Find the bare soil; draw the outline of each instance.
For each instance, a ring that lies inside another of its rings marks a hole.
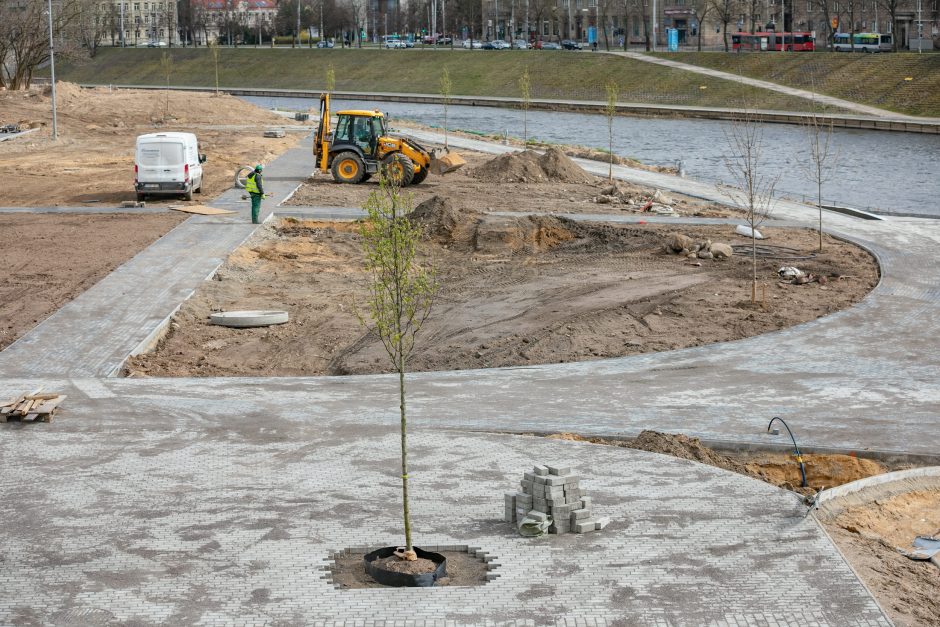
[[[435,582],[435,587],[459,586],[481,586],[486,584],[487,564],[480,559],[465,552],[451,551],[439,551],[447,560],[447,576]],[[387,588],[374,580],[366,573],[362,554],[350,554],[335,558],[331,571],[334,585],[338,588],[345,589],[372,588]],[[433,571],[433,566],[428,572]]]
[[[188,217],[175,212],[145,214],[0,214],[0,267],[4,267],[4,278],[0,283],[0,351],[60,307],[84,291]]]
[[[569,160],[560,159],[561,151],[553,147],[543,166],[534,152],[498,156],[462,150],[458,153],[467,160],[467,166],[442,176],[430,175],[423,183],[405,188],[417,205],[435,196],[445,197],[461,211],[492,212],[545,212],[566,214],[601,213],[655,215],[641,210],[654,196],[657,190],[620,181],[613,184],[604,179],[588,174]],[[362,207],[371,193],[379,189],[377,177],[358,185],[337,184],[329,174],[317,173],[305,182],[285,204],[295,206]],[[661,192],[656,205],[671,206],[675,215],[706,217],[740,216],[740,212],[722,205],[671,192]]]
[[[415,211],[428,234],[420,250],[422,262],[434,266],[440,288],[408,368],[413,371],[448,370],[589,360],[673,349],[743,338],[804,322],[856,303],[877,283],[878,271],[873,259],[858,247],[827,238],[823,255],[798,262],[804,270],[830,279],[827,284],[792,285],[778,280],[779,259],[759,259],[759,278],[767,285],[765,305],[750,302],[750,260],[737,254],[727,260],[692,260],[663,251],[673,236],[673,227],[576,222],[553,216],[498,217],[458,209],[440,198]],[[126,370],[133,376],[341,375],[386,372],[391,370],[380,342],[361,327],[354,309],[365,300],[367,280],[356,222],[301,222],[290,219],[264,228],[255,238],[234,252],[212,280],[204,283],[177,313],[167,335],[154,352],[130,359]],[[236,309],[284,309],[291,315],[290,323],[262,329],[229,329],[208,324],[211,312]],[[814,250],[817,234],[802,230],[766,229],[773,243],[803,251]],[[729,225],[683,228],[696,239],[744,245]]]
[[[940,614],[940,570],[934,563],[911,560],[899,553],[898,549],[909,550],[915,535],[940,536],[940,490],[922,490],[903,494],[847,509],[832,520],[823,520],[822,523],[840,550],[898,627],[932,627],[937,625]],[[634,439],[616,440],[581,436],[573,433],[561,433],[548,436],[553,439],[580,441],[644,450],[691,460],[743,474],[804,495],[812,495],[822,487],[832,487],[887,472],[909,468],[910,464],[890,464],[880,461],[839,454],[803,454],[809,488],[802,488],[799,467],[792,455],[771,452],[717,451],[706,446],[696,438],[683,435],[644,431]]]
[[[262,138],[264,128],[290,126],[298,123],[230,96],[171,91],[167,109],[167,92],[150,90],[82,89],[73,84],[58,82],[57,91],[59,140],[51,140],[51,100],[47,89],[0,92],[0,123],[20,123],[42,129],[18,138],[0,143],[0,167],[7,178],[1,206],[78,206],[84,203],[116,205],[125,200],[134,200],[134,151],[136,137],[141,134],[164,131],[196,132],[202,150],[208,157],[204,172],[205,182],[202,197],[211,198],[232,186],[234,174],[238,167],[259,162],[265,163],[297,142],[301,133],[290,133],[284,138]],[[148,200],[148,204],[184,203],[181,198],[168,197],[162,200]]]
[[[916,535],[940,537],[940,490],[927,490],[907,493],[846,510],[833,520],[825,523],[834,541],[898,627],[926,627],[940,625],[940,569],[935,563],[911,560],[899,553],[897,549],[909,550]]]

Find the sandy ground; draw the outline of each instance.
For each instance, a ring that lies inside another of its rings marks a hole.
[[[933,563],[913,561],[900,554],[897,549],[910,549],[913,538],[918,535],[940,537],[940,490],[927,490],[908,493],[850,508],[823,524],[840,550],[898,627],[933,627],[940,624],[940,570]],[[910,467],[906,464],[889,464],[879,461],[838,454],[803,454],[810,489],[801,489],[799,468],[792,455],[780,453],[716,451],[702,444],[698,439],[682,435],[644,431],[637,438],[620,440],[584,437],[573,433],[561,433],[548,436],[553,439],[581,441],[661,453],[714,466],[749,476],[806,495],[814,494],[820,487],[832,487],[867,477]]]
[[[0,284],[0,349],[4,348],[71,299],[81,293],[189,216],[176,212],[147,214],[90,214],[86,215],[32,214],[0,214],[0,267],[4,268],[4,277]]]
[[[408,369],[415,371],[462,369],[588,360],[674,349],[742,338],[791,326],[849,306],[863,297],[877,283],[877,268],[871,257],[857,247],[828,239],[824,255],[799,262],[801,268],[830,278],[827,284],[794,285],[778,281],[779,259],[759,259],[759,277],[766,286],[766,308],[750,303],[749,260],[736,254],[729,260],[689,260],[662,250],[674,228],[653,225],[615,226],[600,223],[580,224],[559,217],[499,217],[458,211],[445,205],[424,215],[428,237],[421,249],[423,261],[434,266],[440,288]],[[212,281],[206,281],[176,315],[170,331],[154,352],[130,359],[126,370],[133,376],[343,375],[390,371],[386,355],[377,339],[363,330],[353,310],[364,301],[366,282],[358,225],[348,222],[300,222],[290,219],[264,228],[256,237],[231,255]],[[269,328],[237,330],[207,324],[212,311],[236,309],[284,309],[292,316],[289,323]],[[812,250],[817,235],[810,231],[768,229],[769,242],[803,251]],[[741,245],[729,225],[682,229],[698,238]]]
[[[918,535],[940,537],[940,490],[930,490],[903,494],[846,510],[825,525],[833,539],[898,627],[926,627],[940,625],[940,568],[933,563],[911,560],[899,553],[897,547],[909,551],[913,538]]]
[[[623,182],[618,183],[616,201],[602,202],[610,185],[605,179],[589,177],[588,182],[559,180],[544,177],[540,180],[534,172],[511,168],[498,172],[480,172],[494,155],[460,150],[459,154],[467,160],[467,166],[443,176],[430,175],[423,183],[406,188],[416,205],[438,194],[445,196],[460,209],[484,212],[503,211],[571,213],[638,213],[656,191]],[[330,174],[317,173],[295,192],[286,204],[295,206],[360,207],[379,186],[377,177],[358,185],[335,184]],[[712,203],[670,192],[664,198],[677,214],[707,217],[738,215],[734,210]]]
[[[169,92],[169,117],[165,117],[167,93],[162,91],[90,89],[84,90],[67,83],[57,83],[59,140],[51,141],[51,100],[41,89],[13,92],[0,92],[0,123],[24,123],[42,128],[38,131],[0,143],[0,165],[7,182],[0,206],[78,206],[85,202],[114,206],[125,200],[137,200],[133,189],[135,138],[141,134],[164,131],[186,131],[196,133],[202,150],[208,157],[204,172],[205,184],[200,200],[210,199],[232,186],[234,172],[238,167],[259,162],[265,163],[297,142],[303,133],[288,133],[285,138],[262,138],[264,128],[296,125],[294,121],[264,110],[230,96],[199,93]],[[170,197],[162,200],[147,199],[149,204],[183,203],[181,198]]]

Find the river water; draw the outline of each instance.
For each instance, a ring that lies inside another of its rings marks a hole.
[[[908,214],[940,218],[940,135],[834,129],[832,141],[837,157],[823,192],[824,202],[890,214]],[[681,160],[688,178],[733,184],[734,180],[727,169],[726,156],[730,153],[729,122],[692,119],[641,118],[620,116],[614,119],[614,153],[650,164],[672,166]],[[809,134],[801,126],[768,124],[762,126],[764,164],[760,170],[769,176],[780,176],[776,188],[777,195],[815,202],[816,186],[806,169],[811,163]],[[602,115],[541,111],[528,111],[528,133],[530,138],[556,143],[608,148],[607,120]],[[521,110],[451,105],[448,112],[448,126],[453,129],[491,134],[508,132],[512,136],[522,137],[522,114]],[[441,105],[339,101],[333,103],[334,110],[345,108],[380,109],[389,115],[393,125],[396,118],[412,120],[434,126],[443,125],[443,109]],[[269,108],[304,110],[317,106],[317,100],[300,98],[246,97],[247,101]]]

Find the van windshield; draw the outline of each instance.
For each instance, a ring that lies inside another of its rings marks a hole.
[[[169,166],[182,164],[184,160],[183,156],[184,152],[182,143],[174,143],[154,142],[141,144],[138,153],[138,161],[140,165],[149,166]]]

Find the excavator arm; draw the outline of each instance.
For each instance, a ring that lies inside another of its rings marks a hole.
[[[329,153],[332,131],[330,127],[331,120],[330,103],[330,93],[322,93],[320,97],[320,109],[319,122],[313,148],[315,161],[321,172],[327,172],[329,167]]]

